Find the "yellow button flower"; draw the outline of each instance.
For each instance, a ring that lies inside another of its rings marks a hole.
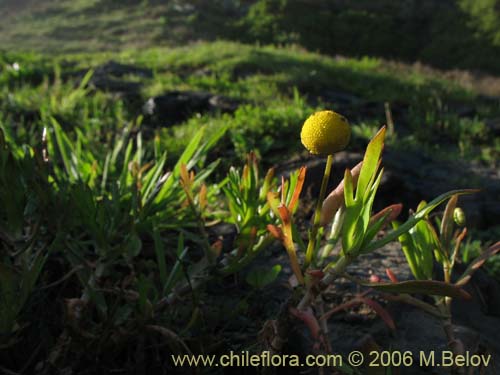
[[[351,131],[349,124],[345,117],[333,111],[325,110],[313,114],[306,120],[302,128],[301,135],[302,144],[313,154],[331,155],[345,148],[349,142]]]

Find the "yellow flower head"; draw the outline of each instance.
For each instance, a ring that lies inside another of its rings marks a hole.
[[[333,111],[325,110],[312,114],[305,122],[302,128],[301,135],[302,144],[313,154],[319,154],[328,155],[333,154],[345,148],[349,142],[351,131],[349,124],[345,117]]]

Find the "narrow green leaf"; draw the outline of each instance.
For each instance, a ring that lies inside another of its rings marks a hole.
[[[143,207],[149,198],[151,193],[155,187],[163,172],[163,170],[166,160],[166,153],[164,153],[161,158],[157,161],[156,165],[148,172],[146,176],[143,180],[143,185],[141,191],[143,202]]]
[[[362,248],[363,248],[370,243],[370,242],[375,236],[379,231],[383,225],[390,212],[387,212],[386,214],[381,217],[374,223],[368,227],[365,233],[363,243],[361,247]]]
[[[445,211],[442,218],[440,232],[440,241],[443,245],[444,249],[448,249],[450,242],[452,234],[453,222],[453,213],[456,206],[458,200],[458,196],[453,196],[448,202],[446,206]]]
[[[182,263],[189,249],[184,245],[184,236],[182,231],[179,236],[178,242],[177,253],[177,260],[174,266],[170,272],[168,279],[164,286],[163,291],[163,295],[165,296],[169,294],[175,285],[175,284],[179,279],[181,274],[182,268]]]
[[[94,73],[94,72],[91,68],[84,76],[81,81],[77,89],[78,90],[83,90],[88,84]]]
[[[134,141],[130,140],[125,151],[124,160],[123,159],[122,169],[120,177],[120,189],[123,189],[122,190],[127,188],[127,180],[129,176],[129,164],[132,158],[133,142]]]
[[[60,154],[67,174],[71,181],[75,180],[79,177],[76,169],[72,162],[71,155],[72,150],[74,147],[64,133],[62,129],[59,124],[55,118],[51,117],[51,121],[58,148]]]
[[[111,156],[111,153],[108,153],[105,160],[104,167],[101,180],[101,194],[105,194],[104,193],[106,190],[107,181],[109,172]]]
[[[434,259],[433,254],[434,250],[438,245],[434,242],[434,238],[432,232],[432,228],[425,217],[424,219],[417,223],[410,231],[411,234],[414,239],[414,243],[419,250],[421,258],[421,269],[424,274],[428,279],[432,279],[433,263]]]
[[[415,245],[412,236],[408,233],[403,233],[398,239],[401,244],[402,250],[404,254],[409,266],[412,273],[417,280],[425,279],[424,274],[421,269],[421,256],[418,249]]]
[[[372,213],[372,208],[373,204],[379,184],[380,184],[383,173],[383,169],[378,173],[377,177],[373,183],[370,190],[366,192],[363,202],[362,214],[361,216],[363,221],[364,233],[367,230]]]
[[[344,196],[346,207],[348,207],[354,205],[354,200],[353,185],[351,171],[348,169],[346,169],[344,175]]]
[[[422,219],[443,202],[450,197],[455,194],[461,195],[474,193],[478,191],[475,189],[465,189],[461,190],[456,190],[450,191],[439,196],[427,204],[422,210],[417,212],[411,217],[403,224],[396,229],[389,233],[383,238],[370,243],[367,247],[362,250],[362,253],[367,253],[371,251],[381,247],[397,239],[401,235],[405,233],[409,230],[418,222]]]
[[[364,230],[364,225],[363,221],[360,217],[360,209],[362,209],[362,205],[357,205],[346,209],[344,220],[343,232],[342,237],[342,241],[343,251],[347,253],[356,253],[360,248],[363,241],[365,231]]]
[[[182,153],[175,166],[173,172],[175,176],[179,176],[181,167],[184,163],[189,171],[192,167],[190,161],[196,152],[199,147],[201,141],[203,137],[205,131],[205,127],[202,127],[193,137]]]
[[[219,159],[215,161],[206,166],[203,167],[195,177],[195,181],[193,187],[196,188],[200,186],[214,171],[216,168],[220,163],[220,159]]]
[[[379,162],[380,157],[384,144],[384,140],[386,129],[384,125],[369,143],[366,150],[364,157],[363,162],[358,181],[356,192],[356,200],[358,200],[365,196],[366,191],[369,186],[369,183],[373,176],[376,172]]]

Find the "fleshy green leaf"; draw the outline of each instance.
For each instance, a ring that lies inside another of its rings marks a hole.
[[[349,169],[345,169],[344,180],[344,197],[346,206],[350,206],[354,205],[354,195],[353,191],[354,191],[351,172]]]
[[[414,277],[419,280],[424,279],[424,276],[421,271],[420,266],[420,257],[418,253],[418,250],[415,245],[412,236],[408,233],[403,233],[398,239],[401,244],[403,252],[407,261],[411,271]],[[395,222],[393,224],[393,228],[396,229],[398,228],[399,224]]]
[[[356,192],[356,201],[360,198],[365,196],[367,188],[369,187],[371,178],[376,172],[379,162],[380,157],[384,144],[384,140],[386,129],[384,125],[373,138],[368,145],[364,157],[363,162],[358,181]]]
[[[462,190],[453,190],[443,194],[439,196],[430,202],[421,210],[416,213],[411,217],[403,224],[396,229],[389,233],[383,238],[370,243],[366,248],[362,249],[362,253],[367,253],[383,246],[397,239],[401,235],[405,233],[414,226],[418,222],[424,218],[433,210],[443,202],[450,197],[456,194],[461,195],[467,194],[471,194],[479,191],[475,189],[464,189]]]

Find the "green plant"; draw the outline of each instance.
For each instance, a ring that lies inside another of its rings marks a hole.
[[[0,345],[10,346],[15,340],[15,335],[23,326],[20,316],[34,289],[49,254],[59,241],[58,237],[52,239],[43,234],[43,228],[46,223],[44,212],[50,208],[52,196],[47,178],[47,172],[43,165],[42,154],[28,147],[18,147],[11,145],[6,141],[4,132],[0,128],[0,204],[2,208],[0,216],[0,237],[2,244],[0,251]]]
[[[312,334],[319,340],[323,351],[331,351],[327,338],[328,328],[326,324],[327,318],[337,311],[362,303],[366,304],[379,313],[390,327],[394,327],[392,320],[380,305],[363,294],[344,305],[338,306],[329,312],[324,314],[323,300],[318,296],[340,276],[346,276],[347,266],[359,257],[403,236],[420,227],[429,213],[449,198],[471,192],[466,190],[448,192],[438,197],[429,203],[421,205],[416,213],[405,222],[381,238],[375,237],[380,230],[397,216],[401,209],[401,205],[390,206],[373,216],[372,207],[383,171],[380,167],[380,160],[384,142],[385,128],[382,128],[369,143],[363,161],[352,170],[346,169],[343,182],[323,201],[325,189],[321,189],[318,206],[314,218],[313,228],[310,233],[308,246],[301,245],[293,223],[293,213],[296,207],[302,184],[296,184],[289,200],[285,199],[286,191],[282,183],[282,196],[280,204],[271,204],[281,219],[281,227],[269,225],[270,232],[282,242],[290,257],[291,266],[294,272],[299,290],[290,304],[290,313],[311,327]],[[449,283],[430,280],[423,280],[399,282],[395,280],[391,283],[374,283],[358,282],[383,293],[399,293],[408,296],[408,300],[420,304],[408,294],[419,293],[449,297],[464,297],[468,295],[457,286]],[[320,226],[330,223],[333,218],[332,230],[326,236],[326,242],[322,247],[319,239],[324,233]],[[281,335],[286,335],[286,321],[278,321],[278,342],[284,339]],[[341,252],[332,260],[331,250],[341,237]],[[328,179],[333,156],[329,154],[323,182],[323,186]],[[294,242],[299,242],[298,250],[306,250],[304,261],[300,262]],[[299,174],[303,179],[306,169],[302,168]],[[328,137],[342,136],[331,132]],[[315,306],[315,311],[311,310],[311,306]],[[323,126],[320,121],[316,126]],[[324,136],[319,133],[318,137]]]
[[[430,205],[401,225],[402,232],[382,230],[401,210],[399,203],[374,214],[371,207],[381,175],[379,151],[382,137],[379,133],[367,152],[365,191],[358,189],[362,164],[355,166],[336,189],[317,205],[321,208],[315,235],[307,236],[302,193],[307,169],[297,169],[279,182],[266,167],[300,157],[299,126],[319,102],[344,92],[353,121],[353,138],[363,145],[377,133],[378,114],[383,114],[383,102],[391,101],[398,134],[389,143],[394,152],[405,152],[408,145],[422,152],[453,150],[453,156],[483,160],[495,165],[498,146],[492,141],[487,125],[498,113],[498,103],[480,97],[432,71],[374,58],[332,58],[298,48],[249,45],[219,41],[176,47],[58,56],[0,52],[0,125],[3,135],[0,175],[0,372],[97,372],[105,370],[162,372],[171,367],[165,359],[169,353],[215,353],[247,347],[262,349],[252,338],[264,319],[276,317],[280,329],[282,316],[293,325],[298,320],[307,323],[320,350],[330,351],[325,322],[334,314],[363,304],[377,313],[391,330],[396,325],[379,300],[394,299],[415,305],[444,320],[446,316],[436,307],[411,295],[424,293],[460,297],[465,296],[456,286],[429,279],[422,270],[422,279],[389,283],[372,283],[354,278],[344,268],[372,249],[406,233],[409,237],[427,220],[435,227]],[[169,90],[202,90],[236,99],[241,104],[233,114],[205,113],[168,128],[159,128],[140,116],[140,102]],[[142,91],[129,95],[93,87],[91,71],[102,72],[101,65],[109,60],[155,70],[152,78],[125,75],[122,79],[143,85]],[[327,308],[322,302],[323,288],[341,275],[356,281],[362,289],[351,298]],[[273,298],[288,269],[271,262],[261,265],[279,249],[274,237],[284,245],[294,270],[289,288]],[[481,237],[482,245],[473,242],[460,253],[470,260],[480,255],[495,233],[488,233]],[[454,106],[477,109],[476,118],[456,116]],[[429,264],[424,244],[415,250],[423,264]],[[410,107],[411,134],[405,134],[406,108]],[[362,14],[350,13],[348,19],[363,20]],[[168,25],[175,28],[175,20],[166,14]],[[283,21],[280,14],[267,25]],[[67,7],[87,7],[81,1]],[[216,231],[219,224],[230,233]],[[291,300],[279,306],[287,295]]]
[[[462,242],[468,232],[465,226],[465,214],[457,205],[458,195],[454,194],[449,200],[441,218],[436,218],[438,231],[427,216],[407,233],[399,237],[402,248],[414,277],[418,280],[435,280],[434,260],[442,267],[444,283],[461,287],[468,283],[475,271],[479,268],[490,258],[500,251],[500,241],[494,244],[478,256],[471,260],[467,269],[458,277],[456,281],[452,281],[452,275],[454,267],[459,260],[462,247]],[[435,315],[441,314],[442,324],[450,346],[456,356],[464,353],[466,349],[461,341],[455,336],[451,313],[451,296],[434,297],[434,302],[437,308]],[[453,371],[458,374],[464,373],[465,369],[457,367]],[[418,212],[426,203],[422,202],[417,209]],[[431,312],[433,307],[427,306],[426,311]],[[469,251],[463,255],[469,257]],[[394,223],[395,228],[399,224]]]
[[[131,332],[141,328],[164,331],[168,328],[151,325],[153,314],[161,310],[162,300],[171,294],[188,276],[183,268],[187,252],[184,236],[189,236],[191,243],[203,242],[203,232],[199,230],[200,213],[189,209],[186,199],[203,208],[215,193],[203,183],[217,165],[216,161],[205,167],[203,163],[207,152],[224,133],[225,129],[204,139],[204,129],[200,130],[187,146],[172,171],[165,172],[166,155],[155,148],[154,159],[146,163],[141,132],[131,138],[132,124],[116,137],[111,150],[102,159],[90,145],[86,134],[77,130],[76,140],[72,140],[55,119],[51,118],[51,126],[44,133],[42,144],[34,149],[27,146],[18,147],[1,132],[0,145],[0,198],[3,207],[0,228],[2,239],[0,266],[2,270],[0,310],[0,325],[3,345],[13,345],[17,335],[30,328],[22,320],[27,304],[33,293],[54,287],[75,276],[79,282],[80,294],[66,301],[67,323],[67,335],[95,344],[98,348],[108,345],[111,340],[128,340],[128,336],[118,333],[122,328]],[[42,287],[38,283],[45,264],[57,259],[68,268],[61,279]],[[155,257],[150,260],[143,253],[148,238],[153,240]],[[159,276],[154,283],[145,276],[152,270]],[[173,334],[169,342],[177,345],[180,341]]]
[[[272,220],[270,207],[266,199],[270,190],[274,185],[274,169],[269,169],[263,180],[259,175],[259,170],[257,158],[253,152],[247,155],[247,161],[242,171],[238,171],[234,168],[230,169],[223,191],[226,198],[230,214],[226,221],[235,225],[237,233],[234,243],[235,248],[225,255],[224,266],[221,271],[224,274],[235,273],[251,262],[270,242],[270,237],[265,226]]]

